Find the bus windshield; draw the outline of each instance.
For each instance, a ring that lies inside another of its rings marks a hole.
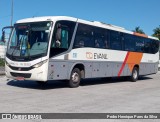
[[[49,39],[51,28],[52,23],[50,22],[37,22],[35,23],[15,24],[12,36],[8,45],[7,52],[7,57],[13,60],[19,60],[23,61],[29,60],[33,60],[41,57],[47,55],[47,54]]]

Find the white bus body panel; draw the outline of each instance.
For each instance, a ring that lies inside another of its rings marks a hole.
[[[41,81],[47,81],[48,71],[48,61],[41,66],[37,68],[34,68],[28,71],[21,71],[21,67],[25,68],[30,67],[42,61],[42,58],[32,61],[28,62],[21,62],[11,61],[10,59],[6,58],[6,62],[11,66],[13,67],[17,67],[19,69],[17,70],[16,71],[11,69],[8,65],[5,65],[5,71],[6,75],[9,79],[10,78],[18,79],[16,78],[21,76],[18,76],[18,73],[22,73],[23,75],[27,74],[31,76],[27,78],[24,78],[24,80],[28,80],[32,79],[30,80]],[[14,77],[13,75],[10,74],[13,73],[17,76]]]
[[[140,60],[139,64],[134,63],[134,59],[132,63],[126,62],[126,63],[123,68],[124,61],[125,63],[126,56],[128,52],[126,51],[119,51],[103,49],[82,48],[78,49],[74,49],[70,52],[66,54],[61,55],[54,58],[50,59],[49,66],[49,74],[53,74],[52,75],[48,75],[48,80],[55,79],[68,79],[70,78],[70,74],[75,65],[80,64],[84,65],[85,73],[85,78],[103,77],[107,77],[126,76],[130,76],[132,72],[132,69],[130,69],[131,64],[132,65],[139,65],[139,74],[142,75],[150,74],[155,73],[158,71],[158,60],[157,55],[158,57],[159,53],[155,54],[145,54],[141,53],[142,57]],[[139,54],[135,52],[129,52],[132,53]],[[103,56],[100,54],[104,54]],[[131,57],[129,58],[133,58],[135,57]],[[120,74],[120,70],[122,70],[121,72]]]

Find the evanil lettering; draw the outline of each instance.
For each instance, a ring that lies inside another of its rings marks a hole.
[[[96,53],[94,53],[94,59],[108,59],[107,56],[107,54],[98,53],[100,54]]]

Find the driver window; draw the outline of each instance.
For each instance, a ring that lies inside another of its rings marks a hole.
[[[55,23],[54,31],[53,34],[51,43],[50,56],[51,57],[66,51],[69,49],[71,43],[72,37],[74,31],[75,25],[76,23],[71,21],[67,21],[61,20],[63,21],[59,21]]]
[[[62,25],[58,23],[57,25],[59,26],[57,26],[56,37],[55,46],[59,48],[68,48],[68,32],[69,28],[64,26],[60,26]]]
[[[75,23],[74,22],[66,21],[60,21],[56,23],[52,39],[52,44],[51,48],[61,48],[68,49],[70,44],[73,32],[75,25]]]

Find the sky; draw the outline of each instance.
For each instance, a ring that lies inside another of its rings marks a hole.
[[[154,29],[160,25],[160,0],[13,0],[14,4],[13,15],[13,23],[20,19],[41,16],[70,16],[92,21],[98,21],[123,27],[126,29],[131,31],[135,29],[135,27],[140,26],[141,29],[148,35],[152,35],[153,33],[153,29]],[[0,36],[2,27],[7,26],[11,24],[11,0],[0,0]]]

